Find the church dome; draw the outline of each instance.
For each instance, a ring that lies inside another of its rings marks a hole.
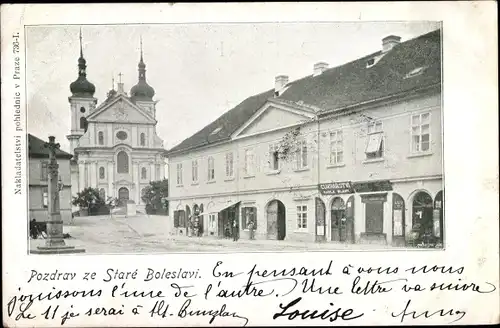
[[[145,80],[139,80],[137,84],[131,88],[130,94],[132,98],[139,100],[152,100],[152,99],[155,94],[155,90],[150,86],[149,86]]]
[[[82,48],[80,43],[80,57],[78,60],[78,79],[70,84],[70,90],[73,95],[74,96],[89,97],[93,97],[95,91],[95,87],[92,83],[87,80],[86,75],[86,61],[83,56]],[[81,43],[81,34],[80,36],[80,41]]]
[[[147,84],[146,79],[146,66],[143,60],[142,45],[142,37],[141,39],[140,56],[140,60],[138,66],[138,83],[130,89],[130,95],[133,100],[139,100],[152,101],[153,96],[155,95],[155,91],[151,86]]]

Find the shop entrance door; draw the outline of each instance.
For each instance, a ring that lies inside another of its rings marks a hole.
[[[342,242],[346,240],[346,225],[345,208],[345,204],[343,200],[339,197],[338,197],[333,200],[331,208],[331,241],[338,241]]]

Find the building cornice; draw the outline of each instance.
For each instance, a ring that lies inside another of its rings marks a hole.
[[[311,185],[306,185],[287,187],[275,188],[259,189],[218,193],[204,194],[189,195],[176,197],[168,197],[167,199],[170,201],[184,200],[188,199],[199,198],[224,197],[241,195],[256,194],[279,192],[283,192],[306,191],[314,190],[319,192],[318,184]],[[386,179],[392,183],[403,183],[420,181],[439,180],[443,179],[443,174],[436,174],[438,175],[420,176],[402,178],[398,178]],[[371,180],[352,180],[352,182],[366,182]],[[330,183],[333,181],[325,181],[320,183]],[[349,180],[350,179],[345,179],[341,181]],[[309,197],[307,196],[299,196],[302,197]]]

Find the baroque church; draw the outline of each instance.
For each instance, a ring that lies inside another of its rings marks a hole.
[[[156,102],[153,98],[156,92],[146,81],[146,66],[143,59],[142,40],[138,68],[138,82],[127,94],[121,81],[107,93],[107,97],[100,105],[94,96],[95,86],[86,79],[86,61],[83,55],[81,32],[80,35],[80,57],[78,61],[78,77],[70,86],[71,95],[68,99],[71,111],[71,130],[67,138],[70,143],[70,151],[74,156],[71,165],[72,196],[87,187],[98,188],[103,198],[116,197],[124,201],[132,200],[136,203],[138,210],[143,210],[145,205],[141,198],[142,190],[152,181],[165,179],[165,162],[163,142],[156,133]]]

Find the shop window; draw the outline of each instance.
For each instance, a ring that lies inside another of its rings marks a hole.
[[[365,148],[366,159],[374,159],[383,157],[384,149],[384,142],[382,126],[382,122],[376,121],[368,124],[367,142],[366,149]]]
[[[307,206],[305,205],[299,205],[301,206],[297,206],[297,227],[299,230],[303,230],[307,229]]]
[[[444,198],[443,191],[439,191],[436,196],[434,202],[433,220],[434,222],[434,235],[438,240],[438,242],[443,242],[443,224],[444,202]]]
[[[177,163],[176,167],[177,179],[177,185],[179,186],[183,184],[183,178],[182,180],[183,174],[183,172],[182,163]]]
[[[404,200],[398,193],[393,193],[393,236],[398,237],[405,237],[405,205]]]
[[[256,216],[257,210],[256,212],[256,207],[243,207],[242,210],[242,228],[246,230],[247,228],[248,230],[248,225],[252,220],[253,224],[253,229],[255,230],[257,225]]]
[[[416,115],[412,115],[411,120],[411,148],[413,153],[426,152],[430,151],[430,142],[431,138],[430,129],[430,112],[418,114]]]
[[[431,197],[428,193],[422,191],[417,193],[413,199],[412,222],[412,227],[414,232],[418,233],[421,242],[425,237],[429,237],[433,235],[434,226],[433,219],[433,201]]]
[[[341,130],[336,130],[338,131],[334,131],[330,132],[330,163],[331,165],[335,165],[342,164],[343,162],[343,134]]]

